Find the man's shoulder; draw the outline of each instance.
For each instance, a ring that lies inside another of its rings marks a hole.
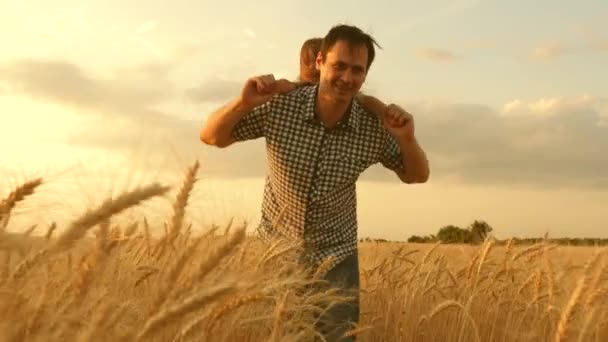
[[[359,100],[355,98],[353,101],[353,109],[356,114],[359,118],[359,122],[368,129],[379,130],[383,128],[383,124],[381,119],[379,115],[365,108]]]
[[[295,89],[287,93],[275,95],[275,101],[280,102],[285,105],[298,106],[305,103],[310,100],[314,101],[314,92],[317,86],[313,85],[305,85],[299,86]]]
[[[355,113],[361,117],[368,119],[371,119],[378,118],[378,116],[369,110],[365,108],[358,98],[354,98],[353,101],[353,109]]]
[[[289,93],[290,94],[294,96],[305,98],[308,97],[313,94],[316,90],[317,86],[316,84],[308,83],[304,83],[300,85],[295,89],[295,90]]]

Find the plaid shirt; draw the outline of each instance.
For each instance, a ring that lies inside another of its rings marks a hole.
[[[373,164],[380,163],[389,169],[397,171],[403,168],[400,150],[396,141],[384,128],[379,117],[364,110],[355,99],[343,121],[333,128],[326,128],[315,116],[315,105],[318,85],[301,87],[290,93],[273,97],[270,101],[257,107],[238,123],[233,134],[237,142],[265,137],[268,167],[262,205],[262,216],[258,231],[262,238],[281,236],[302,242],[313,263],[318,264],[333,254],[336,264],[349,255],[357,252],[357,229],[356,182],[361,173]]]

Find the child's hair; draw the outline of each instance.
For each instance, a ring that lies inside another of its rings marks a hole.
[[[319,51],[320,51],[323,39],[322,38],[318,38],[314,37],[316,38],[311,38],[307,40],[302,44],[300,54],[300,60],[301,62],[305,61],[308,57],[312,55],[315,59]]]
[[[323,40],[322,38],[318,38],[314,37],[316,38],[311,38],[305,41],[302,45],[300,53],[300,69],[299,80],[305,83],[310,84],[314,84],[318,83],[319,79],[319,72],[316,68],[316,58],[321,48]]]

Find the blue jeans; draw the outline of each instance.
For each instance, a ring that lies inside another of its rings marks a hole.
[[[354,328],[354,324],[359,324],[360,306],[360,300],[359,293],[360,285],[358,255],[355,253],[339,263],[325,275],[324,279],[329,282],[329,286],[340,288],[339,294],[350,297],[355,297],[354,300],[336,305],[325,311],[321,316],[317,327],[319,332],[325,337],[328,342],[332,342],[336,341],[343,342],[348,342],[355,341],[355,337],[342,338],[345,332]]]

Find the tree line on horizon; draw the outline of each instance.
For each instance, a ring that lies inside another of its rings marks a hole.
[[[439,242],[447,244],[466,244],[477,245],[483,243],[494,229],[484,220],[476,220],[467,227],[463,228],[453,225],[448,225],[443,227],[435,234],[424,236],[413,235],[408,238],[406,242],[413,243],[435,243]],[[513,241],[518,244],[533,244],[545,241],[552,243],[563,245],[582,246],[587,246],[608,245],[608,239],[596,238],[548,238],[548,236],[534,238],[524,238],[512,237]],[[373,239],[368,237],[360,239],[361,242],[404,242],[402,241],[392,241],[385,239]],[[500,240],[496,239],[497,244],[505,244],[508,240]]]

